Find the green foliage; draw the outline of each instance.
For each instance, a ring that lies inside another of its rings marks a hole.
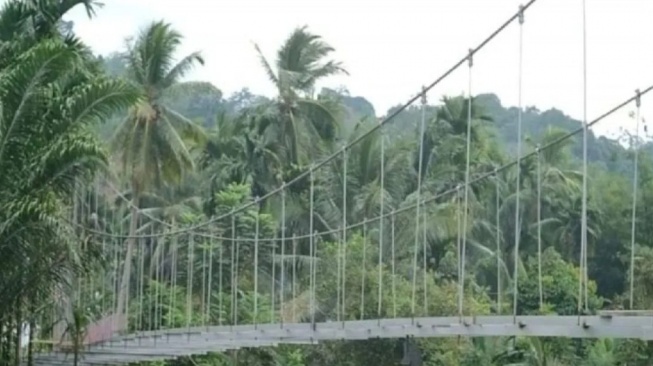
[[[0,356],[4,362],[19,360],[17,341],[24,323],[32,325],[30,353],[36,349],[34,338],[48,337],[58,326],[77,362],[90,327],[111,314],[128,310],[129,332],[218,324],[327,321],[458,314],[459,286],[458,249],[462,242],[462,192],[450,193],[465,177],[468,107],[472,113],[470,164],[473,180],[508,162],[514,155],[516,108],[505,108],[495,95],[447,97],[424,108],[410,107],[381,131],[361,138],[377,121],[373,106],[362,97],[352,97],[346,89],[314,91],[318,82],[346,71],[341,63],[330,58],[335,49],[305,27],[295,28],[269,61],[256,46],[262,67],[278,93],[271,99],[257,96],[244,89],[226,98],[218,88],[206,82],[181,82],[193,66],[205,63],[199,52],[175,59],[184,38],[165,21],[150,22],[121,52],[96,58],[61,18],[79,4],[91,15],[99,4],[89,0],[10,0],[0,9],[0,235]],[[519,188],[515,169],[508,169],[469,188],[463,313],[473,315],[511,312],[513,275],[519,273],[517,314],[578,314],[578,299],[581,205],[580,140],[575,137],[522,161]],[[591,180],[588,207],[589,282],[587,310],[630,307],[632,151],[611,140],[590,135],[589,147]],[[424,365],[647,365],[653,355],[651,344],[641,341],[498,338],[484,339],[420,339],[411,344],[419,349]],[[404,340],[380,339],[237,350],[177,360],[169,365],[396,365],[404,360]],[[645,224],[653,219],[653,162],[647,155],[653,145],[645,145],[639,161],[633,298],[636,309],[653,307],[653,230]],[[543,112],[529,106],[523,113],[526,149],[548,145],[581,125],[556,109]],[[311,164],[340,150],[341,144],[361,139],[359,143],[308,176],[301,175]],[[312,304],[309,289],[313,264],[317,271],[316,304]],[[102,170],[109,178],[92,193],[86,189]],[[101,142],[112,131],[113,158]],[[396,210],[405,211],[382,222],[375,217]],[[311,256],[311,230],[318,233],[315,256]],[[417,216],[413,206],[419,199],[428,201]],[[423,111],[426,134],[416,138]],[[521,259],[512,259],[518,237]],[[147,232],[185,233],[147,237]],[[267,195],[285,183],[284,194]],[[93,231],[112,233],[109,240]],[[516,213],[517,187],[521,206]]]
[[[541,254],[543,301],[545,306],[540,310],[539,301],[538,257],[529,257],[526,264],[526,278],[520,281],[518,289],[520,294],[518,306],[521,314],[535,315],[542,312],[563,315],[572,315],[577,313],[578,303],[578,268],[563,259],[563,257],[552,248],[548,248]],[[596,285],[593,281],[589,283],[589,290],[588,307],[590,311],[594,311],[602,306],[602,300],[595,295]]]
[[[3,172],[0,182],[0,312],[2,358],[8,362],[19,355],[8,352],[12,344],[20,338],[24,322],[35,325],[37,316],[45,319],[40,327],[44,333],[58,325],[72,342],[76,359],[87,326],[97,314],[69,301],[75,296],[72,285],[79,277],[86,276],[98,263],[98,253],[90,249],[85,239],[62,219],[70,212],[69,204],[78,183],[86,184],[107,165],[107,154],[91,128],[132,104],[137,99],[137,92],[128,84],[102,75],[86,47],[71,33],[61,34],[58,27],[63,16],[76,5],[83,5],[91,15],[96,5],[92,0],[63,2],[49,1],[6,1],[0,11],[0,37],[3,41],[0,60],[0,168]],[[19,329],[13,341],[10,329]],[[52,312],[45,316],[46,306]],[[40,336],[36,330],[30,336]]]

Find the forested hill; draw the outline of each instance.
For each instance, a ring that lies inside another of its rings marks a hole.
[[[513,106],[504,106],[498,96],[494,94],[480,94],[475,97],[482,114],[490,118],[485,122],[488,130],[496,136],[498,142],[507,153],[516,156],[517,126],[517,119],[518,108]],[[526,107],[522,116],[522,131],[524,138],[528,141],[540,141],[546,132],[551,129],[567,132],[575,131],[581,128],[581,121],[576,120],[567,115],[562,111],[554,108],[545,111],[541,111],[535,107]],[[588,160],[592,163],[613,172],[627,173],[632,174],[632,157],[627,148],[617,140],[602,136],[597,136],[591,132],[588,138]],[[421,115],[419,107],[412,107],[398,116],[393,124],[393,130],[398,133],[414,132],[418,125]],[[582,134],[579,133],[572,138],[571,152],[574,157],[582,160]],[[653,145],[649,143],[643,146],[643,150],[653,152]],[[534,144],[526,144],[523,151],[532,151]],[[393,113],[399,106],[389,109],[388,114]],[[427,117],[435,112],[432,107],[427,113]]]
[[[175,110],[206,127],[210,128],[215,125],[216,117],[222,112],[233,115],[247,107],[268,100],[268,98],[253,94],[247,87],[226,97],[218,87],[208,82],[187,82],[179,85],[177,92],[170,97],[170,104]],[[490,132],[496,135],[498,144],[511,155],[516,155],[517,113],[519,108],[512,106],[503,106],[498,96],[491,94],[481,94],[476,97],[482,113],[490,118],[487,122]],[[581,122],[573,119],[557,108],[541,111],[534,107],[526,107],[523,114],[523,133],[526,139],[539,141],[548,129],[556,129],[566,132],[578,130],[581,126]],[[613,172],[628,173],[632,172],[632,163],[626,148],[616,140],[590,133],[588,143],[588,160],[594,164]],[[320,97],[338,100],[343,108],[343,131],[346,136],[359,121],[376,119],[381,115],[364,96],[352,96],[346,88],[332,89],[324,88],[319,93]],[[388,127],[393,136],[403,136],[416,133],[421,114],[418,106],[412,106],[395,118]],[[125,72],[126,68],[118,53],[100,58],[109,74],[119,76]],[[582,158],[582,134],[576,134],[571,150],[574,157]],[[102,126],[103,134],[116,130],[112,124]],[[430,107],[427,112],[427,117],[432,117],[435,109]],[[643,149],[653,152],[653,145],[647,144]],[[386,115],[393,113],[398,107],[388,109]]]

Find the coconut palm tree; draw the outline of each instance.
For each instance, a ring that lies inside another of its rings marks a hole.
[[[424,177],[430,172],[438,175],[438,181],[449,180],[444,189],[449,189],[464,180],[464,175],[466,159],[466,143],[468,119],[470,100],[460,96],[458,97],[443,97],[441,106],[437,110],[435,119],[429,124],[423,139],[423,168],[422,173]],[[471,98],[471,134],[470,138],[471,150],[470,164],[472,165],[472,171],[482,171],[484,167],[490,167],[492,162],[499,158],[497,150],[492,148],[484,124],[493,121],[490,117],[484,114],[483,109]],[[417,172],[419,162],[418,145],[414,161],[414,167]]]
[[[277,187],[281,177],[277,174],[283,168],[283,164],[274,151],[277,141],[271,136],[265,133],[266,122],[275,117],[265,114],[265,108],[252,107],[247,112],[237,116],[230,116],[223,112],[217,116],[215,127],[210,132],[208,141],[200,157],[200,163],[203,170],[211,182],[209,202],[210,207],[213,203],[213,193],[225,188],[232,183],[249,184],[252,188],[252,195],[257,196],[262,196],[267,192]],[[209,207],[209,213],[213,213],[213,208]]]
[[[106,166],[107,157],[98,140],[90,132],[90,125],[107,119],[114,113],[131,105],[137,98],[137,92],[124,82],[108,79],[99,74],[84,45],[71,34],[64,37],[54,30],[56,24],[66,12],[79,3],[92,10],[92,1],[59,1],[11,1],[6,3],[0,12],[0,37],[4,42],[0,52],[0,103],[3,107],[0,116],[0,168],[4,174],[0,178],[0,269],[0,322],[4,328],[13,322],[15,326],[35,316],[22,311],[29,301],[31,309],[42,309],[52,301],[51,296],[55,291],[61,294],[70,291],[70,279],[81,273],[89,260],[69,226],[62,219],[76,183],[87,181],[99,170]],[[19,30],[22,34],[11,33]]]
[[[338,123],[337,108],[325,98],[313,98],[312,93],[317,82],[321,79],[334,75],[347,73],[340,62],[325,59],[335,50],[317,35],[310,33],[305,26],[294,30],[278,51],[274,66],[264,57],[260,47],[256,46],[264,70],[276,88],[278,95],[267,107],[274,113],[275,117],[265,129],[267,134],[271,134],[278,142],[278,154],[289,165],[303,165],[315,158],[316,147],[319,152],[320,142],[330,145],[337,137]]]
[[[179,182],[185,172],[193,168],[193,159],[189,150],[188,142],[198,143],[203,140],[203,133],[200,127],[164,104],[162,100],[196,64],[204,64],[200,53],[192,53],[176,61],[174,56],[182,42],[182,35],[173,29],[170,24],[157,20],[145,27],[134,41],[128,43],[125,55],[129,76],[132,82],[140,91],[140,99],[131,108],[127,116],[118,128],[113,140],[113,146],[120,159],[123,171],[129,182],[132,200],[129,232],[132,237],[137,229],[139,200],[142,193],[150,189],[169,183]],[[125,296],[129,289],[134,239],[128,239],[127,244],[124,268],[121,281],[117,311],[120,315],[125,308]]]

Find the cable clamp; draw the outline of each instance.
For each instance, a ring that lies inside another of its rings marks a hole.
[[[427,97],[426,95],[427,91],[425,86],[422,86],[421,100],[421,104],[424,105],[428,104],[427,103]]]
[[[638,109],[641,105],[641,93],[639,89],[637,89],[636,92],[636,99],[635,97],[636,106]]]
[[[519,6],[519,10],[518,15],[519,23],[520,25],[524,24],[524,18],[525,20],[524,13],[524,6],[523,4]]]
[[[474,50],[470,48],[469,50],[468,57],[468,64],[470,68],[473,66],[473,60]]]

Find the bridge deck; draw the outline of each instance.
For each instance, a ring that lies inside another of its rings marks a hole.
[[[376,338],[430,337],[455,337],[520,336],[586,338],[630,338],[653,340],[653,316],[615,313],[605,313],[595,316],[519,316],[515,319],[511,316],[448,317],[408,318],[338,322],[287,324],[273,324],[197,327],[150,332],[120,337],[86,348],[81,365],[102,365],[125,364],[130,362],[172,359],[183,356],[203,354],[241,348],[273,346],[282,343],[314,343],[332,340],[360,340]],[[55,354],[39,355],[37,365],[72,365],[72,355]]]

